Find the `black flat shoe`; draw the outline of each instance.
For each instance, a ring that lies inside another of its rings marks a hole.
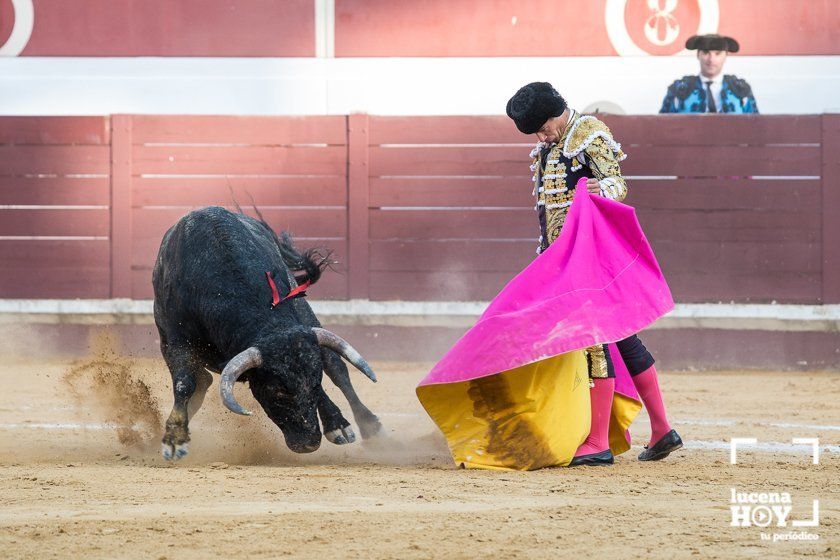
[[[638,460],[643,461],[657,461],[666,458],[670,453],[683,447],[683,443],[676,431],[672,429],[664,436],[652,446],[645,446],[645,450],[638,456]]]
[[[568,466],[602,466],[614,464],[614,457],[610,449],[598,453],[590,454],[574,457]]]

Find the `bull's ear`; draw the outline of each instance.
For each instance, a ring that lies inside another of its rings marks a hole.
[[[252,413],[240,406],[233,395],[233,386],[240,376],[249,370],[262,365],[263,359],[259,349],[255,347],[250,347],[238,354],[227,363],[221,375],[220,390],[221,399],[226,407],[237,414],[246,415],[251,415]]]
[[[363,373],[375,383],[377,380],[375,374],[369,365],[355,349],[347,342],[337,335],[325,329],[314,327],[311,329],[316,338],[319,345],[330,349],[339,354]]]

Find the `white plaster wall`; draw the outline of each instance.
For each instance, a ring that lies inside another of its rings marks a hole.
[[[518,87],[532,80],[551,81],[579,110],[600,99],[616,103],[629,114],[656,114],[668,84],[676,78],[697,71],[697,61],[690,56],[672,57],[485,58],[309,58],[305,59],[255,58],[47,58],[25,57],[0,58],[0,115],[97,115],[119,113],[246,114],[284,115],[368,113],[394,115],[503,114],[506,101]],[[840,110],[840,56],[780,57],[730,57],[724,72],[741,75],[751,83],[762,113],[820,113]]]

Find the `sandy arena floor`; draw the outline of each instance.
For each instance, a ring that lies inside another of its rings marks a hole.
[[[153,559],[256,558],[608,558],[840,558],[840,373],[663,373],[662,380],[669,410],[687,446],[661,463],[639,463],[635,458],[648,433],[646,416],[637,421],[635,448],[608,468],[552,469],[527,473],[459,470],[451,462],[444,442],[415,399],[413,388],[431,364],[373,363],[381,382],[373,386],[360,375],[355,378],[360,395],[384,422],[387,434],[379,440],[340,447],[325,442],[318,452],[303,457],[284,450],[280,433],[259,411],[249,419],[225,411],[218,400],[218,380],[192,423],[191,455],[177,464],[166,464],[158,454],[160,426],[171,405],[168,374],[161,360],[128,360],[103,351],[87,360],[5,360],[0,366],[0,555],[1,558],[134,558]],[[730,527],[730,488],[743,492],[789,492],[793,508],[787,527]],[[757,437],[760,445],[740,454],[737,466],[729,463],[729,440],[734,437]],[[791,446],[793,437],[819,437],[821,449],[820,465],[812,465],[809,446]],[[761,535],[803,533],[820,536],[817,541],[764,541]],[[810,519],[813,499],[819,499],[820,525],[791,528],[790,519]],[[242,405],[260,411],[243,386],[236,391]],[[347,404],[336,396],[335,400],[350,418]]]

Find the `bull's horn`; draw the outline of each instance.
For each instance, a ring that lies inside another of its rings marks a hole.
[[[313,327],[311,330],[315,335],[319,345],[331,349],[343,357],[363,373],[375,383],[377,380],[375,374],[368,364],[356,350],[346,341],[337,335],[325,329]]]
[[[238,354],[228,362],[221,374],[220,392],[222,401],[226,407],[237,414],[246,415],[251,415],[252,413],[240,406],[233,395],[233,385],[241,375],[250,369],[261,366],[263,361],[260,351],[255,347],[251,347]]]

